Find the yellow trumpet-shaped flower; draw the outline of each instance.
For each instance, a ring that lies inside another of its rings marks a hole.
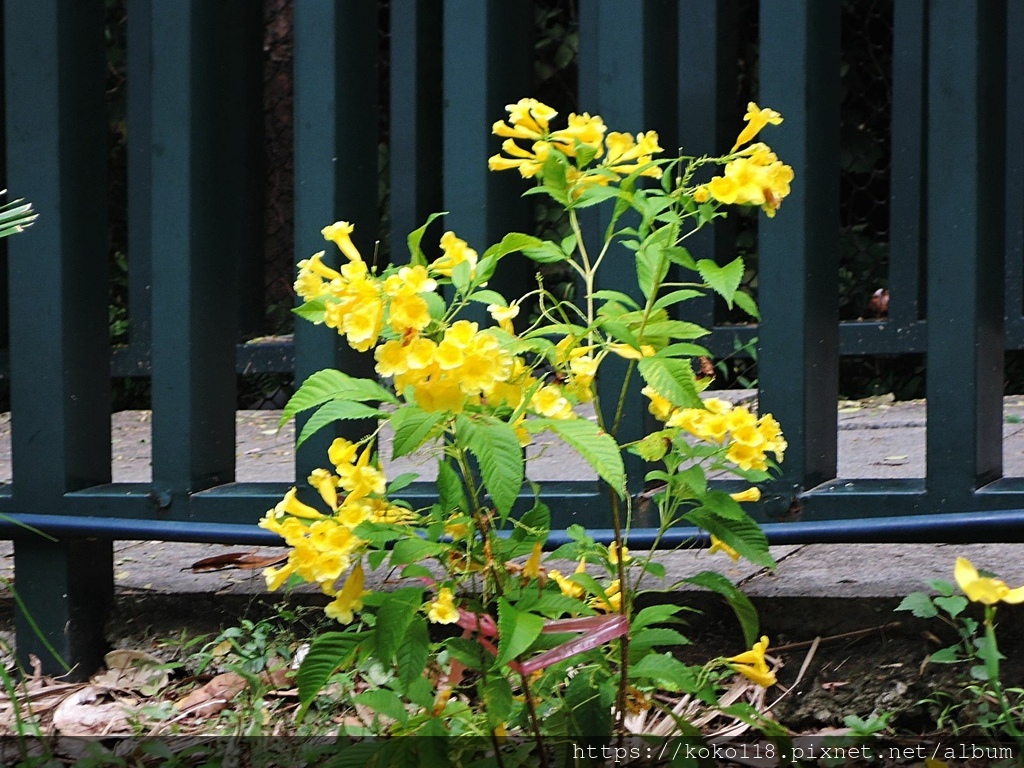
[[[362,261],[362,257],[351,239],[351,234],[355,228],[350,222],[340,221],[322,229],[322,234],[326,240],[334,242],[346,257],[352,262],[357,262]]]
[[[777,112],[768,108],[760,108],[755,102],[749,102],[747,112],[744,118],[747,124],[738,136],[736,142],[730,151],[734,153],[737,148],[754,138],[768,124],[777,125],[783,122],[782,116]]]
[[[282,501],[277,504],[272,512],[273,516],[278,517],[288,514],[298,518],[311,519],[319,519],[325,516],[314,508],[309,506],[297,499],[297,489],[293,487],[286,494]]]
[[[446,587],[439,591],[435,600],[430,603],[430,607],[428,613],[428,618],[432,623],[445,624],[451,624],[457,622],[460,614],[454,604],[454,596],[450,589]]]
[[[752,487],[744,491],[730,494],[731,498],[736,501],[741,503],[750,502],[756,502],[760,500],[761,496],[760,488]]]
[[[542,542],[535,542],[530,556],[524,564],[522,572],[524,576],[531,579],[535,579],[539,577],[542,570],[541,566],[542,552]]]
[[[333,601],[325,607],[325,614],[343,624],[351,623],[354,617],[354,613],[363,607],[362,597],[367,593],[364,591],[365,577],[361,562],[355,566],[345,582],[342,588]]]
[[[751,650],[745,652],[727,659],[733,669],[762,687],[767,688],[776,684],[777,680],[775,674],[767,665],[765,655],[770,641],[766,636],[762,636],[759,641],[755,643]]]
[[[715,535],[711,534],[710,537],[711,545],[709,549],[709,554],[714,554],[718,552],[722,552],[730,557],[734,562],[739,560],[740,555],[734,548],[717,538]]]
[[[954,573],[955,580],[963,592],[971,601],[991,605],[1001,602],[1013,604],[1024,603],[1024,586],[1011,589],[1002,580],[993,577],[981,576],[973,564],[965,558],[958,557],[955,564]]]

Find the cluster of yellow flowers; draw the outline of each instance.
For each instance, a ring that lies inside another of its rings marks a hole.
[[[351,623],[355,612],[361,608],[364,591],[364,572],[360,561],[367,545],[353,531],[363,521],[400,522],[407,520],[408,510],[390,504],[385,497],[386,477],[371,461],[372,444],[368,444],[359,454],[359,446],[339,437],[330,447],[328,455],[336,473],[326,469],[315,469],[307,480],[331,511],[328,515],[298,500],[296,488],[290,489],[282,500],[260,521],[260,526],[279,534],[291,549],[287,562],[279,568],[267,568],[264,572],[269,590],[277,590],[294,574],[306,582],[318,584],[323,591],[334,599],[325,609],[327,614],[342,623]],[[347,570],[349,574],[340,590],[334,585]],[[339,490],[345,491],[345,495],[339,498]]]
[[[738,148],[752,139],[768,124],[776,125],[782,122],[782,117],[774,110],[758,107],[756,103],[750,101],[745,119],[747,124],[738,136],[732,152],[739,155],[727,163],[722,176],[718,176],[694,191],[694,201],[703,203],[710,197],[724,204],[757,205],[761,207],[770,218],[774,216],[783,198],[789,194],[794,173],[791,167],[782,163],[771,149],[763,143],[755,143],[737,153]]]
[[[606,132],[607,128],[600,116],[586,114],[569,114],[566,129],[550,131],[550,121],[558,114],[552,108],[534,99],[522,99],[515,104],[507,105],[508,121],[497,121],[492,128],[492,134],[506,138],[501,147],[507,156],[498,153],[488,160],[491,171],[517,169],[524,178],[531,178],[541,172],[553,147],[568,158],[583,160],[578,167],[570,167],[567,177],[569,182],[606,184],[625,175],[631,174],[652,162],[653,155],[663,151],[658,144],[658,135],[653,130],[638,134],[634,138],[630,133]],[[659,178],[662,170],[655,165],[642,170],[641,175]],[[590,171],[582,169],[595,159],[601,159],[600,164]],[[517,144],[517,140],[532,142],[529,150]]]
[[[767,470],[767,454],[772,452],[780,463],[787,445],[778,422],[770,413],[757,418],[746,407],[736,406],[716,398],[709,398],[704,401],[704,408],[676,408],[665,398],[650,387],[646,387],[641,391],[651,400],[649,410],[658,419],[666,422],[667,426],[679,428],[704,441],[729,446],[725,457],[743,470]]]

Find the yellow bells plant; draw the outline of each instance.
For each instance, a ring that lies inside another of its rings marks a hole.
[[[662,573],[651,552],[630,552],[627,546],[631,516],[622,451],[634,452],[651,465],[646,478],[659,523],[655,546],[669,528],[686,523],[707,532],[720,550],[770,567],[773,563],[761,528],[741,505],[759,500],[756,484],[768,478],[787,446],[773,417],[700,395],[708,380],[695,378],[693,364],[706,329],[676,319],[676,304],[710,293],[756,316],[755,302],[739,288],[745,267],[739,258],[725,265],[690,255],[685,239],[735,205],[759,206],[773,216],[789,189],[793,174],[765,144],[744,145],[781,117],[753,105],[736,146],[728,156],[665,158],[658,133],[612,131],[597,114],[573,113],[562,124],[555,110],[534,99],[521,99],[492,127],[501,149],[488,163],[495,172],[515,170],[563,210],[568,234],[557,242],[513,231],[494,244],[470,243],[451,229],[430,237],[432,259],[422,245],[437,214],[408,236],[405,263],[379,266],[366,260],[356,244],[354,223],[339,221],[322,230],[329,247],[300,262],[295,285],[299,317],[328,327],[355,350],[372,356],[376,377],[360,379],[332,369],[312,374],[289,401],[281,422],[307,411],[298,442],[332,423],[377,422],[372,434],[334,439],[321,466],[268,513],[260,525],[280,535],[291,550],[286,563],[265,573],[270,588],[313,582],[330,598],[326,612],[346,628],[315,641],[298,674],[300,698],[307,708],[337,668],[373,681],[356,703],[382,716],[378,727],[391,734],[486,736],[497,751],[505,733],[584,738],[580,723],[596,723],[606,741],[622,731],[630,702],[670,690],[712,702],[717,682],[658,650],[686,640],[672,625],[679,607],[654,606],[638,610],[633,600],[645,575]],[[589,463],[607,491],[613,535],[599,543],[579,524],[564,530],[561,546],[547,554],[552,515],[536,492],[525,494],[525,449],[541,435],[560,440]],[[571,270],[583,285],[578,303],[554,297],[541,283],[525,296],[507,297],[488,286],[503,259],[513,253]],[[378,454],[379,432],[387,423],[392,433],[392,458],[420,452],[436,462],[435,498],[419,508],[400,498],[414,476],[387,477]],[[748,652],[728,663],[767,678],[753,609],[727,578],[709,570],[689,580],[725,595],[739,616]],[[627,381],[638,376],[660,428],[641,441],[619,444]],[[627,373],[617,402],[601,403],[598,386],[609,355]],[[599,291],[599,274],[611,258],[634,265],[635,277]],[[578,217],[585,207],[603,217],[603,238],[586,237]],[[748,489],[730,494],[707,480],[718,471],[731,472]],[[367,570],[387,570],[390,588],[368,589]],[[723,181],[696,182],[699,169],[724,165]],[[592,403],[596,419],[580,417],[579,405]],[[575,570],[554,568],[552,559],[575,562]],[[447,625],[445,639],[427,629],[431,625]]]
[[[989,576],[982,576],[971,562],[966,558],[958,557],[955,563],[954,576],[956,582],[969,600],[989,606],[1002,602],[1013,604],[1024,603],[1024,586],[1011,589],[1000,579]]]

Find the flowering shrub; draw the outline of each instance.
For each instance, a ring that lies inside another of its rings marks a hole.
[[[372,669],[373,686],[353,693],[355,704],[374,715],[365,724],[369,732],[486,736],[497,746],[505,730],[606,742],[630,713],[660,706],[653,693],[664,690],[695,694],[712,703],[721,678],[738,672],[763,687],[775,684],[751,604],[722,575],[708,570],[690,581],[724,594],[740,617],[748,651],[692,669],[661,650],[686,641],[673,625],[680,607],[662,605],[636,610],[633,601],[644,575],[664,573],[651,555],[628,552],[630,511],[621,451],[631,451],[650,463],[651,498],[658,512],[659,535],[683,522],[709,532],[715,549],[771,567],[766,539],[740,503],[758,501],[757,487],[787,447],[774,418],[699,395],[710,380],[696,378],[691,358],[708,354],[697,342],[708,331],[673,317],[672,307],[710,291],[756,315],[753,299],[739,290],[744,264],[694,260],[682,242],[721,215],[724,204],[755,205],[774,215],[794,175],[764,144],[748,144],[766,125],[781,123],[778,113],[752,105],[730,155],[661,160],[657,133],[610,133],[599,116],[570,114],[566,126],[553,131],[554,109],[524,98],[492,130],[505,141],[489,164],[493,171],[516,170],[564,209],[572,234],[558,242],[514,232],[480,253],[450,230],[440,237],[440,256],[429,261],[420,245],[434,216],[408,237],[409,263],[377,270],[368,264],[351,240],[352,224],[340,221],[322,230],[343,256],[337,269],[323,251],[299,263],[296,291],[305,302],[297,314],[335,329],[354,349],[374,355],[378,380],[359,379],[331,369],[312,375],[289,402],[282,421],[312,409],[298,441],[336,420],[373,418],[393,427],[393,457],[429,450],[437,459],[437,501],[417,510],[399,498],[412,477],[385,478],[376,448],[379,430],[355,443],[339,438],[329,447],[328,464],[309,475],[307,504],[293,488],[260,524],[282,536],[292,551],[285,565],[265,572],[271,589],[298,581],[316,583],[331,599],[325,611],[347,628],[317,639],[299,673],[300,692],[306,706],[337,669]],[[608,488],[615,540],[599,544],[578,524],[567,529],[568,542],[545,557],[551,514],[538,495],[524,514],[512,514],[525,489],[524,447],[546,432],[583,456]],[[564,264],[584,285],[579,305],[557,300],[542,286],[512,301],[487,287],[501,259],[517,251],[536,262]],[[641,376],[651,412],[663,427],[640,441],[620,445],[617,440],[629,378]],[[607,258],[635,260],[636,285],[625,290],[597,290],[596,277]],[[626,360],[625,382],[616,408],[600,402],[595,382],[609,357]],[[602,240],[589,243],[578,220],[581,209],[600,206],[608,223]],[[708,474],[722,470],[743,478],[751,488],[732,495],[708,485]],[[395,589],[368,593],[363,563],[398,577]],[[723,173],[702,184],[694,180],[704,166],[723,166]],[[466,318],[472,304],[486,306],[488,325]],[[585,403],[594,403],[596,421],[579,414]],[[452,625],[449,632],[430,634],[427,624]],[[576,564],[552,569],[552,560]]]

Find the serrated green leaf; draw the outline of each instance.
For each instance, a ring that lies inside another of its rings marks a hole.
[[[503,296],[495,291],[486,289],[474,291],[468,298],[472,301],[489,305],[493,304],[502,307],[507,307],[507,301]]]
[[[305,380],[298,390],[291,397],[283,410],[279,425],[283,426],[297,413],[333,400],[342,401],[378,401],[398,403],[394,396],[374,381],[362,378],[356,378],[335,369],[324,369],[313,374]]]
[[[484,252],[482,258],[492,257],[497,259],[514,252],[518,252],[528,248],[535,248],[541,246],[543,242],[541,239],[534,236],[521,233],[512,232],[504,236],[500,243],[493,245]]]
[[[952,664],[960,662],[962,659],[959,652],[959,647],[954,645],[939,650],[929,656],[929,661],[936,663]]]
[[[414,405],[404,405],[396,410],[391,414],[390,421],[394,431],[393,450],[393,458],[398,458],[413,452],[420,447],[437,424],[447,415],[443,411],[426,412]]]
[[[499,667],[515,659],[527,650],[540,635],[544,624],[544,619],[536,615],[516,610],[505,598],[498,598],[498,626],[499,636],[498,655],[494,666]]]
[[[658,230],[645,240],[636,254],[636,267],[638,286],[645,297],[649,297],[659,289],[667,274],[670,263],[665,250],[671,244],[674,227],[667,226]]]
[[[406,239],[410,254],[410,263],[413,265],[427,265],[427,260],[421,249],[421,242],[427,228],[433,221],[441,216],[446,215],[446,212],[438,212],[430,215],[422,226],[411,232]]]
[[[471,670],[481,671],[492,658],[484,648],[474,640],[456,637],[448,639],[445,644],[450,656]]]
[[[692,289],[678,289],[670,292],[658,298],[652,307],[655,309],[664,309],[682,302],[703,296],[704,292]]]
[[[611,742],[613,721],[612,712],[615,695],[615,686],[610,684],[608,672],[598,667],[586,667],[576,673],[565,688],[565,702],[569,719],[569,736],[574,743],[585,745],[601,745]]]
[[[743,509],[741,505],[737,502],[727,493],[717,490],[712,490],[703,495],[703,503],[701,508],[712,512],[720,517],[731,520],[742,520],[748,517],[747,513]]]
[[[557,618],[565,614],[593,615],[597,613],[578,600],[558,592],[545,592],[533,607],[532,610],[550,618]]]
[[[652,681],[658,686],[667,690],[686,693],[696,693],[700,687],[696,672],[690,667],[681,662],[669,653],[647,655],[636,664],[629,667],[629,679],[636,679],[644,678]]]
[[[539,246],[523,249],[523,253],[530,259],[538,263],[555,263],[566,261],[568,257],[556,244],[549,241],[543,241]]]
[[[931,598],[926,594],[922,592],[915,592],[906,596],[896,608],[897,611],[909,611],[915,616],[919,618],[932,618],[938,615],[938,611]]]
[[[445,460],[438,464],[438,470],[437,485],[439,497],[438,502],[446,514],[455,511],[470,512],[461,479],[449,461]]]
[[[641,359],[638,364],[639,372],[646,382],[674,405],[685,408],[699,408],[703,407],[696,385],[694,372],[690,360],[654,356]]]
[[[510,535],[511,540],[522,542],[527,541],[531,542],[536,541],[546,542],[550,531],[551,515],[550,509],[537,498],[533,507],[522,516]]]
[[[614,290],[605,289],[596,291],[592,295],[593,298],[608,301],[617,302],[635,310],[641,309],[635,300],[627,294]]]
[[[401,644],[412,620],[423,603],[423,587],[406,587],[397,589],[385,595],[377,613],[377,621],[375,629],[374,646],[377,658],[384,663],[390,662]]]
[[[678,622],[679,620],[676,615],[683,610],[683,606],[664,604],[660,604],[646,607],[637,613],[630,623],[631,630],[634,631],[653,625],[669,622]]]
[[[408,627],[404,637],[396,652],[396,661],[399,680],[407,688],[411,686],[414,681],[421,679],[427,664],[429,649],[429,635],[426,621],[412,621]]]
[[[647,462],[656,462],[661,460],[665,455],[669,448],[669,442],[664,433],[660,431],[648,435],[630,449]]]
[[[695,509],[686,513],[683,518],[713,535],[738,552],[741,556],[754,563],[773,569],[776,564],[768,551],[768,543],[760,526],[745,513],[742,519],[724,519],[711,512]]]
[[[445,551],[446,547],[438,543],[428,541],[414,536],[400,540],[396,542],[392,551],[391,561],[392,565],[400,565],[420,562],[432,558]]]
[[[352,698],[353,703],[363,706],[377,713],[403,724],[408,720],[408,714],[400,697],[392,691],[379,688],[364,691]]]
[[[949,596],[953,595],[956,589],[952,583],[944,580],[929,580],[928,585],[942,596]]]
[[[744,272],[744,265],[741,256],[721,267],[711,259],[700,259],[696,265],[698,272],[709,287],[721,296],[731,308],[737,290],[742,280]]]
[[[742,311],[759,321],[761,318],[759,310],[755,301],[752,296],[741,290],[737,290],[734,295],[734,302]]]
[[[499,675],[491,675],[487,677],[486,682],[482,681],[479,686],[479,693],[484,705],[487,718],[493,728],[504,723],[512,711],[513,701],[513,692],[507,679]]]
[[[507,516],[519,495],[525,476],[525,462],[522,449],[514,428],[506,422],[492,418],[483,418],[472,420],[464,416],[459,416],[457,422],[457,434],[459,442],[476,458],[484,485],[501,517]]]
[[[292,309],[292,313],[311,323],[319,323],[323,322],[326,306],[326,300],[317,298],[307,301],[301,305]]]
[[[581,193],[571,202],[570,207],[574,209],[579,209],[589,207],[619,196],[619,191],[616,187],[592,184],[585,187]]]
[[[346,400],[331,400],[319,407],[309,418],[304,425],[296,442],[296,447],[301,446],[308,438],[321,429],[336,421],[366,419],[379,419],[385,417],[384,413],[363,403]]]
[[[419,478],[419,474],[415,472],[406,472],[399,475],[389,482],[386,487],[386,495],[393,496],[413,483]]]
[[[625,472],[619,447],[614,439],[593,422],[581,418],[565,420],[547,419],[530,419],[524,423],[530,431],[550,430],[571,446],[620,497],[625,493]]]
[[[745,642],[745,647],[752,647],[759,637],[759,621],[756,609],[746,595],[741,591],[727,578],[718,572],[710,571],[704,571],[693,576],[683,579],[684,582],[696,585],[715,592],[724,597],[732,608],[741,626]]]
[[[955,618],[967,608],[969,602],[967,598],[959,595],[954,595],[949,597],[939,596],[934,598],[933,603],[947,613],[951,618]]]
[[[695,464],[685,469],[678,472],[678,476],[696,496],[701,497],[707,493],[707,479],[703,467],[699,464]]]
[[[643,337],[647,339],[661,337],[675,339],[690,340],[707,336],[710,332],[706,329],[696,324],[677,320],[664,320],[647,323],[643,328]]]
[[[367,632],[326,632],[314,639],[296,674],[296,680],[301,706],[300,717],[333,674],[347,661],[360,643],[368,638],[373,633]]]
[[[655,647],[688,645],[691,641],[675,629],[658,627],[639,630],[632,630],[629,645],[630,651],[645,651]]]

